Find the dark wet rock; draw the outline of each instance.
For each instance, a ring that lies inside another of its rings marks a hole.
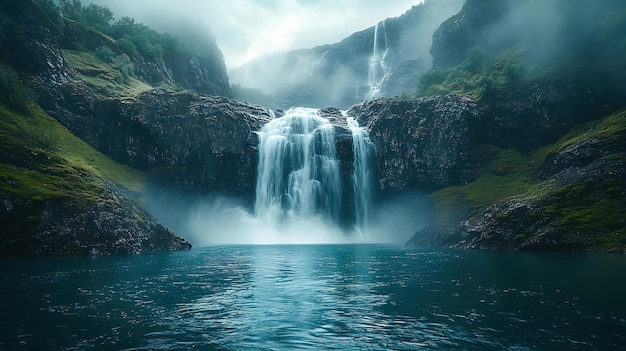
[[[491,144],[503,148],[513,148],[524,151],[533,150],[557,141],[566,132],[582,122],[601,118],[620,108],[623,100],[606,93],[606,84],[599,77],[547,75],[539,79],[515,85],[499,91],[495,91],[482,98],[477,105],[482,125],[477,131],[477,139],[482,143]]]
[[[369,130],[371,140],[376,146],[376,157],[379,188],[382,192],[398,193],[411,189],[435,189],[453,185],[461,185],[471,181],[478,176],[483,162],[480,150],[473,140],[478,114],[475,102],[468,98],[450,95],[415,99],[379,99],[363,103],[351,108],[348,113]]]
[[[625,235],[626,219],[622,216],[626,208],[626,150],[623,143],[625,135],[623,127],[597,137],[584,137],[593,132],[593,128],[586,131],[569,143],[549,154],[540,170],[540,182],[530,194],[523,194],[506,199],[453,222],[447,222],[415,233],[408,243],[416,245],[437,245],[477,249],[517,249],[539,251],[595,251],[626,252],[626,239]]]
[[[269,111],[258,107],[237,102],[224,97],[204,96],[190,92],[174,93],[162,90],[153,90],[132,98],[107,101],[100,113],[95,116],[88,130],[76,131],[77,135],[89,142],[92,146],[120,162],[155,175],[165,182],[183,189],[202,192],[222,191],[240,195],[252,195],[256,169],[258,140],[254,134],[270,117]]]
[[[164,227],[137,206],[130,197],[91,172],[64,162],[53,150],[36,149],[45,146],[22,135],[18,129],[5,131],[0,145],[3,150],[0,160],[10,172],[25,172],[28,184],[3,174],[4,187],[0,188],[0,255],[64,255],[87,254],[119,254],[188,249],[191,245]],[[66,64],[61,49],[68,41],[80,39],[95,45],[109,43],[103,37],[91,32],[83,32],[69,24],[64,38],[62,29],[47,18],[32,1],[0,0],[0,62],[11,66],[36,94],[36,101],[70,130],[89,129],[83,124],[92,122],[95,114],[105,106]],[[59,194],[45,192],[31,194],[40,176],[44,179],[51,175],[58,176],[65,185]],[[11,116],[2,116],[3,122],[12,123]],[[72,189],[72,185],[81,190]]]
[[[45,204],[40,213],[38,226],[30,233],[24,233],[26,237],[32,234],[31,244],[22,252],[4,253],[9,254],[45,256],[56,255],[90,255],[135,254],[150,252],[182,250],[191,248],[190,244],[157,222],[142,210],[137,207],[123,194],[109,187],[102,191],[98,200],[94,203],[83,207],[69,204],[59,201],[50,201]]]

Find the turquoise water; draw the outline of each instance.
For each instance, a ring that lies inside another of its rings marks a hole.
[[[626,256],[578,254],[571,255],[468,251],[373,245],[289,246],[229,246],[202,248],[184,252],[114,257],[1,260],[0,291],[2,298],[2,317],[0,327],[0,350],[37,349],[60,350],[108,349],[297,350],[600,350],[621,349],[626,343],[626,281]]]

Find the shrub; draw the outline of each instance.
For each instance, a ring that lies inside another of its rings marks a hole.
[[[52,22],[58,27],[61,28],[64,22],[61,17],[61,8],[52,0],[35,0],[35,3],[50,20]]]
[[[129,56],[133,57],[137,55],[137,48],[133,42],[128,39],[128,36],[124,36],[116,41],[117,44],[120,49]]]
[[[71,19],[75,21],[81,21],[83,13],[83,7],[80,0],[60,0],[60,8],[62,13],[64,17]]]
[[[22,107],[35,96],[34,91],[24,86],[20,80],[19,77],[12,67],[5,64],[0,63],[0,99],[15,107]]]
[[[90,5],[82,9],[82,15],[81,19],[82,23],[101,29],[105,29],[109,27],[111,22],[113,19],[113,14],[107,7],[90,4]]]
[[[96,56],[103,61],[110,63],[114,61],[115,53],[107,46],[99,46],[95,51]]]
[[[130,78],[134,73],[134,67],[129,57],[125,54],[120,54],[122,55],[118,55],[113,59],[112,66],[114,68],[120,72],[124,83],[128,83]]]

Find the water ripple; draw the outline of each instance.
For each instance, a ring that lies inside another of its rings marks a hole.
[[[145,350],[161,349],[256,350],[408,350],[425,349],[468,350],[618,349],[626,339],[626,306],[619,294],[626,287],[620,277],[626,266],[626,259],[601,256],[562,256],[490,253],[364,245],[266,246],[215,247],[180,253],[109,258],[6,262],[0,284],[6,308],[0,330],[0,349],[112,349]]]

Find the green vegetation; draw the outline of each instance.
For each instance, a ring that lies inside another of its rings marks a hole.
[[[555,201],[545,209],[545,213],[555,218],[555,225],[564,228],[572,228],[577,231],[596,234],[595,241],[596,246],[602,250],[611,250],[617,248],[622,250],[626,249],[626,219],[624,215],[625,209],[623,195],[623,190],[626,185],[625,180],[609,179],[602,180],[592,179],[587,180],[554,190]]]
[[[187,55],[197,55],[207,57],[222,58],[221,53],[215,44],[215,40],[207,34],[205,29],[188,23],[183,28],[179,28],[184,40],[182,40],[167,33],[160,33],[143,24],[135,22],[134,18],[125,16],[115,20],[114,14],[107,7],[91,4],[84,7],[80,0],[60,0],[60,7],[50,0],[35,0],[38,5],[50,18],[63,17],[79,23],[100,32],[113,39],[123,52],[131,58],[152,60],[162,64],[166,55],[180,56]]]
[[[104,97],[118,96],[123,95],[125,96],[136,95],[152,88],[151,86],[139,80],[132,76],[131,71],[132,64],[127,56],[123,54],[118,56],[114,55],[110,49],[99,49],[95,54],[87,51],[83,51],[63,50],[63,55],[70,67],[76,71],[79,77],[93,88]]]
[[[478,99],[491,92],[521,81],[526,75],[526,68],[521,57],[520,50],[512,50],[501,53],[495,56],[489,54],[480,47],[475,47],[470,52],[465,61],[456,66],[448,68],[432,68],[422,76],[417,91],[413,94],[417,97],[453,93],[459,95],[463,95]]]
[[[227,96],[231,95],[230,88],[227,84],[227,75],[223,56],[206,27],[199,23],[185,22],[175,27],[175,36],[167,33],[160,33],[130,17],[115,19],[114,15],[108,8],[93,4],[85,5],[79,0],[62,0],[57,4],[51,0],[33,0],[51,22],[56,22],[60,33],[68,35],[63,48],[73,50],[75,54],[68,59],[77,67],[83,66],[80,78],[87,78],[87,83],[99,89],[99,93],[116,92],[119,84],[123,85],[121,95],[134,91],[138,86],[137,78],[146,79],[153,84],[177,90],[184,89],[194,89],[200,92]],[[196,75],[187,75],[188,64],[191,59],[202,67],[202,79],[198,80]],[[78,54],[91,53],[110,67],[104,67],[99,63],[94,65],[90,57],[78,58]],[[107,85],[104,81],[111,78],[115,84]],[[121,74],[112,74],[109,68],[116,70]],[[91,68],[84,67],[91,64]]]
[[[20,167],[34,171],[40,170],[44,175],[49,171],[53,174],[68,167],[74,170],[79,179],[89,172],[97,177],[121,186],[132,192],[139,192],[143,190],[144,176],[139,172],[117,163],[98,152],[58,123],[55,119],[49,116],[38,106],[32,103],[25,107],[27,112],[23,112],[0,105],[0,135],[3,141],[1,145],[3,155],[2,160],[6,167]],[[69,181],[72,177],[68,176],[65,181],[75,186],[74,182]],[[49,163],[60,164],[52,167]]]
[[[101,195],[107,184],[119,187],[137,195],[144,190],[145,179],[142,174],[125,166],[118,164],[93,149],[83,141],[75,136],[33,103],[29,103],[19,108],[14,108],[0,103],[0,194],[3,206],[8,210],[0,212],[0,219],[4,225],[0,240],[0,244],[5,251],[14,248],[27,252],[30,245],[39,246],[29,234],[33,232],[49,206],[67,211],[82,212],[88,206],[102,200]]]
[[[490,206],[507,199],[531,200],[545,198],[545,213],[551,217],[555,226],[562,228],[570,228],[572,232],[594,233],[598,250],[626,249],[626,219],[623,215],[626,209],[623,197],[626,181],[612,177],[604,178],[588,178],[558,186],[550,180],[541,180],[538,175],[548,156],[562,151],[571,146],[592,140],[604,140],[614,150],[604,159],[624,162],[623,146],[626,142],[626,109],[597,121],[585,123],[566,135],[557,142],[534,152],[522,154],[514,150],[504,150],[492,147],[493,158],[481,176],[475,181],[464,186],[449,187],[436,192],[432,195],[435,205],[443,220],[453,220],[474,215]]]
[[[527,193],[535,182],[535,176],[539,163],[531,161],[532,156],[522,154],[515,150],[509,149],[505,150],[494,147],[490,147],[494,159],[486,167],[481,176],[473,182],[463,186],[454,186],[443,189],[434,193],[433,198],[438,209],[448,219],[476,212],[509,197]]]
[[[12,67],[4,64],[0,63],[0,102],[3,102],[15,108],[20,108],[32,98],[33,98],[36,93],[23,85],[19,77]]]
[[[93,4],[89,4],[88,6],[83,6],[80,0],[60,0],[60,6],[51,6],[47,4],[43,7],[56,10],[66,18],[83,23],[100,30],[105,30],[109,28],[111,22],[114,18],[112,12],[106,7]],[[39,3],[47,3],[48,1],[40,0]]]

